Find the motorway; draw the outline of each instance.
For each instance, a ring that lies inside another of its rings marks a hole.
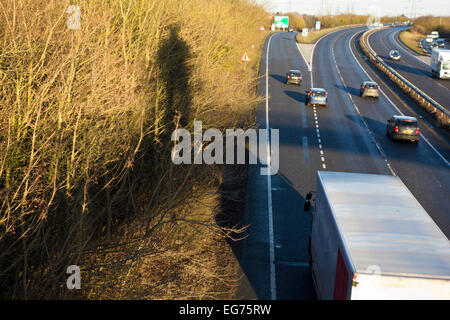
[[[297,47],[294,33],[283,32],[275,33],[267,39],[260,68],[261,80],[257,90],[266,100],[258,109],[256,115],[259,128],[279,129],[279,173],[272,176],[261,176],[259,165],[250,165],[245,223],[249,225],[248,236],[243,242],[240,261],[244,277],[238,292],[237,299],[316,299],[307,259],[307,245],[310,232],[311,216],[303,211],[306,194],[315,189],[317,171],[321,170],[398,175],[446,235],[450,237],[450,172],[449,168],[450,146],[447,138],[434,131],[432,125],[420,120],[422,131],[421,141],[417,145],[406,143],[394,143],[385,136],[386,120],[394,114],[420,116],[390,86],[383,83],[359,54],[354,42],[367,27],[358,27],[333,32],[320,39],[314,50],[311,74]],[[311,87],[319,87],[328,90],[329,107],[305,107],[305,91]],[[379,99],[363,99],[359,97],[359,87],[362,81],[372,79],[378,82],[382,92]],[[303,74],[302,86],[284,84],[287,69],[300,69]]]
[[[373,50],[390,66],[428,95],[448,110],[450,110],[450,81],[441,79],[433,78],[429,64],[427,64],[415,54],[401,44],[396,35],[405,28],[403,27],[395,27],[378,30],[369,36],[369,43]],[[401,59],[397,61],[389,60],[389,51],[393,49],[398,49],[401,55]]]

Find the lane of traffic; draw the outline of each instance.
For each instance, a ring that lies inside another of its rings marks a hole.
[[[315,294],[310,274],[307,256],[307,246],[309,234],[310,216],[303,213],[304,195],[312,189],[320,161],[316,143],[311,127],[313,122],[309,113],[305,110],[303,88],[309,86],[311,80],[306,63],[302,58],[295,44],[295,33],[280,33],[275,36],[271,47],[269,79],[270,108],[269,113],[271,128],[278,129],[280,133],[279,154],[280,161],[278,174],[272,177],[272,199],[274,223],[275,257],[275,264],[277,295],[277,299],[315,299]],[[285,74],[290,69],[301,69],[303,80],[301,86],[285,84]]]
[[[259,166],[250,166],[248,185],[249,198],[247,203],[245,224],[249,225],[247,232],[248,236],[244,241],[240,260],[242,269],[248,279],[257,299],[315,299],[315,292],[312,282],[307,257],[307,248],[311,219],[310,215],[303,213],[304,195],[313,188],[317,166],[320,161],[313,133],[309,127],[313,120],[304,107],[302,89],[310,84],[310,79],[307,66],[301,57],[295,43],[295,33],[286,33],[282,32],[271,35],[270,49],[266,43],[264,57],[268,54],[268,59],[264,58],[260,67],[261,82],[257,90],[264,97],[267,83],[269,96],[267,111],[265,103],[256,110],[256,120],[260,128],[265,128],[267,121],[272,129],[279,129],[279,170],[276,175],[269,177],[259,176]],[[300,69],[303,73],[303,82],[301,86],[285,84],[285,74],[288,69]],[[243,287],[239,298],[253,298]],[[274,258],[269,254],[272,246],[274,250]],[[270,210],[272,218],[272,230],[270,226]],[[268,71],[265,76],[266,66]]]
[[[329,102],[329,106],[325,108],[318,108],[319,119],[321,124],[321,134],[325,151],[327,155],[327,169],[333,171],[357,172],[366,173],[377,173],[390,174],[389,167],[387,166],[384,158],[374,143],[369,131],[365,130],[361,128],[361,121],[357,111],[354,106],[346,87],[342,83],[336,64],[334,54],[334,46],[337,40],[349,32],[358,32],[365,28],[357,28],[350,31],[346,30],[341,31],[329,36],[320,43],[318,45],[315,51],[314,80],[315,78],[314,86],[323,88],[328,91]]]

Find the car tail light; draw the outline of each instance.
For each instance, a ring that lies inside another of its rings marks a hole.
[[[420,130],[421,129],[417,128],[416,133],[418,136],[420,134]]]
[[[325,91],[325,98],[327,98],[327,93]]]
[[[358,287],[359,283],[358,279],[357,281],[357,276],[358,275],[354,274],[352,284],[353,287]]]
[[[398,127],[397,125],[394,129],[395,133],[398,133],[399,129],[398,131]]]
[[[290,75],[288,75],[287,78],[290,79]]]

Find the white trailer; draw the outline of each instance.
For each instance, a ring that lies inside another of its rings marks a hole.
[[[443,79],[447,79],[450,78],[450,50],[446,49],[434,49],[436,50],[432,50],[431,55],[430,65],[432,73],[439,78]]]
[[[361,299],[365,300],[386,299],[450,299],[450,242],[399,178],[394,176],[369,174],[318,171],[318,176],[309,252],[314,284],[319,299]]]

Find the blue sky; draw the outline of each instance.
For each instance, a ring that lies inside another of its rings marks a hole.
[[[411,16],[414,1],[416,4],[416,15],[419,16],[423,15],[450,16],[450,0],[361,0],[357,1],[347,0],[262,0],[256,0],[257,3],[264,4],[265,8],[270,12],[274,12],[278,11],[283,12],[291,11],[301,13],[319,15],[322,7],[322,12],[327,13],[327,11],[334,14],[337,12],[345,13],[349,10],[357,14],[371,14],[378,9],[382,16],[387,15],[397,15],[404,14],[409,17]]]

